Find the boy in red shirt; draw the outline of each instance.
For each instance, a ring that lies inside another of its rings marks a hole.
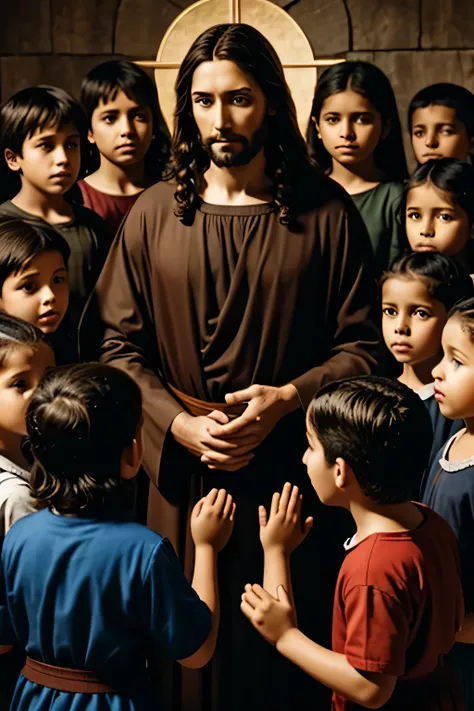
[[[370,376],[334,382],[322,388],[309,407],[307,418],[308,448],[303,459],[313,486],[323,503],[348,508],[357,526],[356,534],[345,545],[348,552],[339,574],[334,601],[332,651],[308,639],[297,627],[289,571],[289,556],[311,528],[312,518],[300,525],[301,497],[296,487],[286,484],[281,495],[274,494],[269,519],[260,506],[261,539],[265,556],[264,585],[246,585],[241,607],[254,626],[285,657],[334,691],[332,709],[336,711],[375,708],[390,710],[454,711],[463,707],[457,682],[443,659],[452,646],[463,619],[463,605],[456,540],[448,524],[429,508],[411,502],[413,484],[427,464],[432,439],[428,413],[417,395],[398,382]]]

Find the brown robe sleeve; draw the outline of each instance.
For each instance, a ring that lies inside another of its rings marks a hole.
[[[339,220],[331,221],[325,242],[327,243],[329,271],[329,287],[326,306],[328,317],[327,322],[335,324],[332,339],[331,357],[322,364],[311,369],[291,381],[296,388],[303,407],[307,407],[319,388],[327,382],[354,375],[369,374],[376,366],[376,351],[378,340],[378,332],[370,317],[373,304],[376,302],[376,293],[375,282],[372,270],[372,251],[365,227],[358,212],[344,199],[346,210],[338,210]]]
[[[184,409],[166,388],[159,376],[159,360],[156,336],[156,325],[149,320],[153,311],[150,301],[150,265],[148,261],[146,211],[138,205],[132,210],[123,224],[110,250],[108,258],[82,320],[80,329],[81,359],[100,356],[101,361],[122,369],[135,379],[141,389],[143,401],[145,446],[144,466],[151,480],[157,485],[165,439],[173,419]]]

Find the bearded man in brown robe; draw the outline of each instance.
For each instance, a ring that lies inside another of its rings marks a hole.
[[[288,481],[301,486],[305,507],[315,515],[315,526],[292,560],[294,591],[301,629],[312,638],[328,645],[334,585],[346,534],[340,512],[323,510],[309,484],[301,459],[305,449],[305,409],[321,384],[333,379],[371,372],[378,335],[368,316],[374,295],[369,242],[360,218],[344,191],[313,165],[298,127],[295,108],[279,59],[269,42],[255,29],[243,24],[215,25],[197,38],[183,61],[177,80],[171,180],[151,187],[135,203],[116,238],[94,296],[102,324],[101,360],[127,371],[141,386],[144,402],[145,467],[151,482],[147,524],[172,540],[188,571],[193,557],[186,523],[190,505],[212,487],[226,488],[238,503],[233,537],[219,558],[221,623],[216,655],[198,690],[188,681],[173,708],[238,710],[328,709],[330,694],[280,657],[256,634],[239,610],[244,583],[262,578],[262,562],[257,509]],[[89,335],[86,315],[83,331]]]

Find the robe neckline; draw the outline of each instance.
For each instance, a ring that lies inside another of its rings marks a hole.
[[[278,208],[274,201],[265,203],[261,203],[246,205],[218,205],[205,202],[202,198],[198,197],[196,200],[196,208],[201,212],[206,214],[226,216],[247,216],[267,214],[273,212]]]

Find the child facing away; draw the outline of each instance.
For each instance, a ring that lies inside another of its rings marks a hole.
[[[370,63],[359,61],[349,61],[330,67],[324,71],[317,85],[313,102],[311,120],[307,138],[314,157],[325,172],[345,188],[358,208],[367,227],[374,253],[377,277],[405,248],[405,239],[398,213],[403,190],[403,182],[408,176],[399,117],[393,90],[388,79],[382,71]]]
[[[441,337],[450,309],[458,302],[474,295],[474,286],[468,273],[452,259],[440,253],[411,253],[396,261],[380,280],[383,337],[386,347],[394,358],[403,368],[398,380],[416,392],[427,407],[433,425],[433,442],[430,460],[451,435],[463,427],[462,421],[446,419],[441,413],[435,398],[432,371],[442,358]]]
[[[433,159],[439,159],[445,157],[469,160],[474,149],[474,94],[463,86],[449,83],[437,83],[428,86],[419,91],[411,100],[408,110],[408,128],[416,161],[421,164]]]
[[[106,222],[110,241],[112,241],[123,218],[144,189],[161,180],[165,171],[169,155],[169,136],[159,107],[156,88],[150,77],[134,63],[126,60],[111,60],[94,67],[82,81],[81,102],[86,111],[89,123],[88,137],[90,148],[90,163],[87,167],[88,175],[77,184],[81,192],[83,204],[97,212]]]
[[[444,358],[432,371],[435,382],[435,396],[443,415],[448,418],[464,420],[465,427],[447,442],[433,463],[426,482],[422,501],[446,519],[451,526],[458,539],[461,561],[461,571],[466,613],[462,627],[456,637],[457,643],[452,652],[452,662],[461,678],[467,710],[474,708],[474,571],[472,563],[474,554],[474,297],[454,306],[444,329],[442,339]]]
[[[147,679],[147,655],[178,660],[184,667],[199,668],[206,664],[214,653],[219,621],[219,604],[216,576],[216,557],[231,535],[235,509],[231,496],[215,489],[197,503],[192,513],[191,530],[196,547],[193,585],[188,584],[170,542],[145,527],[125,520],[126,483],[136,475],[143,457],[141,393],[134,381],[121,370],[96,363],[58,368],[48,373],[31,399],[27,414],[28,435],[34,460],[32,488],[39,503],[47,507],[14,525],[5,540],[2,555],[3,582],[0,588],[0,644],[15,643],[26,651],[27,659],[15,691],[12,706],[17,711],[50,711],[59,699],[61,709],[144,711],[160,706],[160,697]]]
[[[70,253],[68,245],[61,235],[53,228],[41,221],[33,221],[12,217],[0,217],[0,311],[22,319],[33,324],[46,335],[54,350],[56,363],[60,364],[77,361],[77,339],[67,332],[64,323],[69,301],[69,289],[67,265]]]
[[[344,545],[348,552],[340,571],[334,596],[332,651],[307,638],[298,628],[292,599],[289,556],[311,527],[311,519],[301,526],[297,491],[286,485],[281,495],[275,495],[268,520],[264,508],[260,512],[261,537],[264,553],[264,585],[246,585],[241,607],[254,626],[284,656],[333,691],[332,711],[354,711],[361,708],[382,708],[387,711],[460,711],[463,707],[458,680],[444,660],[452,645],[463,618],[463,602],[456,539],[446,522],[428,507],[410,502],[412,482],[426,466],[431,438],[429,415],[418,397],[403,384],[375,376],[348,378],[325,385],[310,404],[307,415],[308,448],[303,458],[313,487],[323,504],[342,507],[351,512],[358,530]]]
[[[453,258],[472,274],[474,267],[472,232],[474,221],[474,167],[470,164],[456,159],[444,158],[436,161],[431,160],[418,167],[407,183],[401,209],[405,214],[406,233],[411,250],[418,252],[438,252]]]
[[[81,151],[81,142],[87,139],[87,119],[81,106],[62,89],[46,86],[37,86],[22,90],[10,98],[1,108],[1,155],[8,168],[17,178],[17,191],[13,198],[0,205],[0,215],[24,219],[39,219],[52,225],[64,237],[71,251],[69,262],[70,303],[68,318],[71,331],[76,330],[86,301],[94,286],[106,257],[107,241],[104,222],[97,214],[80,205],[71,204],[64,197],[76,181],[80,169]]]

